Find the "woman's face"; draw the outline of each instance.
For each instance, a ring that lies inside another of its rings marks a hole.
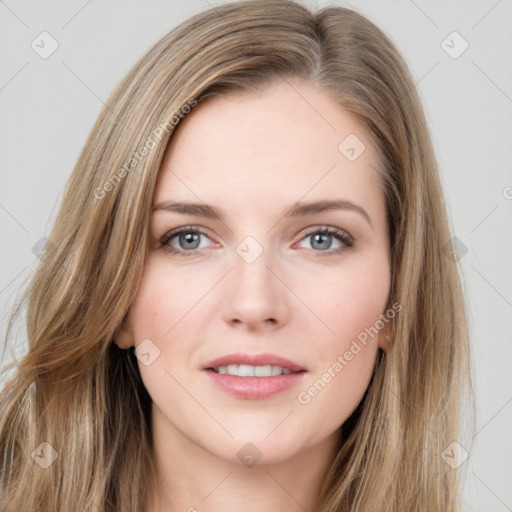
[[[213,97],[196,107],[180,124],[165,153],[156,188],[151,226],[151,243],[141,286],[116,343],[123,348],[136,345],[142,379],[152,399],[154,428],[166,439],[176,439],[228,461],[278,462],[336,438],[337,430],[361,401],[370,380],[379,346],[386,349],[383,325],[390,286],[389,246],[384,197],[376,170],[380,163],[363,126],[309,82],[297,81],[275,84],[260,95],[241,94]],[[304,207],[312,203],[341,202],[340,208]]]

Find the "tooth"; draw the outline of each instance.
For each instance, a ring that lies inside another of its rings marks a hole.
[[[238,365],[234,364],[231,364],[227,365],[227,371],[226,373],[230,375],[238,375]]]
[[[259,377],[270,377],[272,374],[272,367],[271,365],[267,365],[265,366],[258,366],[254,367],[254,376]]]
[[[230,364],[226,366],[220,366],[214,370],[220,374],[224,374],[242,377],[266,377],[293,374],[292,370],[277,366],[268,365],[260,366]]]
[[[279,366],[272,366],[272,371],[271,375],[274,376],[278,376],[282,374],[283,368]]]
[[[243,377],[250,377],[254,376],[255,372],[254,374],[255,367],[250,365],[245,365],[243,364],[238,366],[238,376]]]

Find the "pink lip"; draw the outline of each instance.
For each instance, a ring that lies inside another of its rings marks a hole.
[[[306,369],[293,361],[276,355],[267,353],[250,355],[250,354],[236,353],[227,355],[209,362],[201,368],[204,369],[217,368],[221,366],[226,366],[230,364],[243,364],[255,366],[264,366],[269,365],[278,366],[289,369],[296,372],[305,371]]]
[[[299,383],[303,379],[307,372],[301,372],[271,377],[242,377],[216,373],[212,370],[203,370],[215,385],[220,389],[238,398],[253,399],[264,399],[291,388]]]
[[[218,388],[238,398],[253,399],[262,399],[270,397],[291,388],[299,383],[303,379],[307,372],[307,370],[296,363],[287,359],[271,354],[260,354],[252,355],[238,353],[240,354],[231,354],[214,360],[203,366],[202,370]],[[270,377],[242,377],[216,373],[212,369],[221,366],[226,366],[230,364],[246,364],[256,366],[274,365],[289,369],[296,373]]]

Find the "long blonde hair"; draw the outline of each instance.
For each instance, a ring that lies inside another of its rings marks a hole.
[[[133,350],[120,350],[112,341],[136,294],[144,268],[153,195],[163,153],[179,119],[208,96],[238,91],[253,92],[278,79],[297,76],[314,83],[366,126],[380,151],[390,233],[392,282],[389,302],[404,305],[390,329],[391,349],[379,355],[370,386],[355,412],[343,426],[343,443],[326,478],[318,503],[318,511],[424,512],[459,511],[459,471],[444,462],[442,452],[458,438],[461,397],[471,386],[467,317],[457,263],[450,257],[451,235],[434,152],[422,106],[407,66],[390,40],[368,19],[349,9],[332,6],[314,12],[291,0],[252,0],[221,5],[191,17],[156,43],[137,63],[112,94],[92,130],[70,178],[42,261],[26,293],[28,349],[0,394],[0,508],[5,512],[24,510],[72,512],[89,510],[137,512],[143,509],[156,474],[151,434],[150,398],[142,383]],[[8,335],[20,306],[10,320]]]

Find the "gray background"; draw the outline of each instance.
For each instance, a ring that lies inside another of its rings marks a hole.
[[[471,455],[463,465],[465,473],[464,497],[467,511],[512,511],[512,438],[510,434],[512,422],[512,342],[512,172],[512,1],[442,1],[411,0],[380,2],[367,0],[355,2],[301,2],[318,7],[330,4],[352,7],[366,15],[389,35],[405,57],[413,73],[426,110],[434,140],[454,233],[467,251],[459,261],[471,309],[470,321],[477,406],[476,428],[464,446]],[[0,0],[0,232],[1,238],[0,295],[3,335],[9,306],[39,263],[32,249],[50,230],[67,179],[99,111],[113,88],[148,47],[188,16],[224,2],[188,1],[71,1],[67,2]],[[30,45],[45,30],[59,43],[56,51],[44,60]],[[22,324],[16,328],[18,342],[5,355],[0,365],[25,352]],[[455,58],[467,41],[468,49]],[[462,38],[451,35],[456,30]]]

